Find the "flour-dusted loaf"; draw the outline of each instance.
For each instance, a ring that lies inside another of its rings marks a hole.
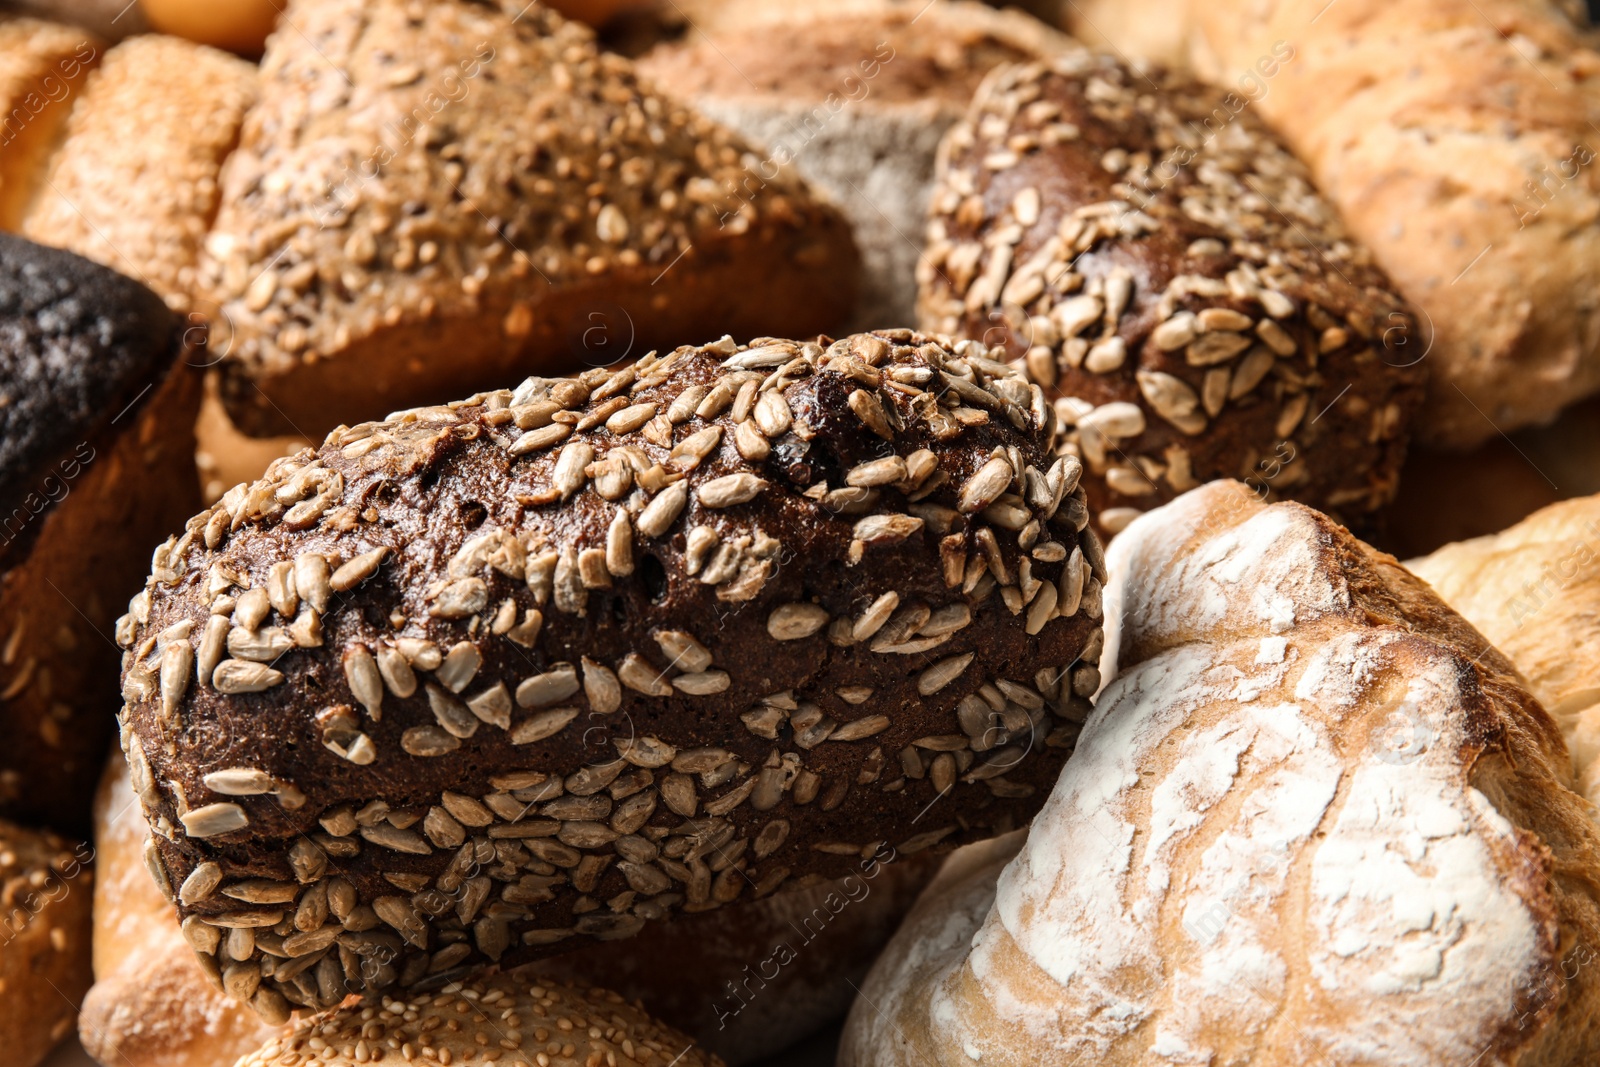
[[[143,34],[112,47],[81,89],[38,190],[21,221],[18,231],[36,241],[72,251],[136,278],[157,291],[174,308],[191,308],[197,285],[196,268],[205,237],[218,208],[218,174],[224,159],[237,143],[243,115],[255,98],[256,68],[232,56],[173,37]]]
[[[722,1061],[699,1047],[692,1038],[657,1021],[618,994],[576,983],[562,983],[518,972],[447,985],[444,991],[384,1000],[382,1005],[354,1006],[314,1016],[240,1061],[236,1067],[299,1067],[310,1062],[333,1067],[354,1067],[374,1062],[475,1063],[536,1063],[543,1067],[722,1067]]]
[[[865,266],[852,322],[856,328],[911,326],[915,318],[916,269],[939,139],[963,114],[984,74],[1001,63],[1045,58],[1079,48],[1070,39],[1020,11],[1000,11],[970,0],[826,0],[800,5],[774,0],[736,0],[711,12],[690,14],[691,33],[684,41],[662,45],[640,62],[641,74],[745,136],[762,154],[762,166],[745,194],[758,202],[762,186],[775,175],[798,174],[839,204],[851,223]]]
[[[1600,52],[1578,4],[1546,0],[1245,0],[1123,0],[1118,20],[1095,20],[1120,49],[1143,48],[1150,20],[1172,26],[1196,71],[1235,94],[1280,131],[1359,238],[1423,316],[1431,373],[1428,401],[1418,420],[1419,440],[1460,449],[1554,417],[1562,407],[1600,389],[1600,324],[1591,294],[1600,273],[1600,179],[1597,175]],[[1294,59],[1271,62],[1286,45]]]
[[[149,288],[79,257],[0,233],[0,685],[0,813],[84,834],[95,780],[114,734],[119,656],[107,639],[121,607],[147,574],[151,550],[198,505],[193,462],[193,426],[201,382],[188,363],[203,361],[181,324]]]
[[[1581,791],[1593,802],[1600,800],[1600,497],[1587,497],[1550,505],[1501,533],[1445,546],[1408,566],[1507,656],[1526,680],[1529,688],[1560,725],[1570,750]]]
[[[844,218],[793,181],[770,182],[751,200],[742,195],[756,156],[734,134],[637,82],[630,60],[597,49],[590,31],[537,4],[452,1],[416,6],[399,0],[319,0],[288,5],[288,28],[272,37],[261,69],[261,98],[246,118],[239,146],[223,168],[220,210],[209,237],[203,289],[230,341],[227,399],[236,422],[248,432],[320,435],[335,426],[421,403],[436,403],[537,371],[607,364],[647,350],[731,333],[809,336],[840,324],[854,299],[857,258]]]
[[[1103,564],[1071,458],[1052,459],[1053,416],[1041,393],[969,344],[954,352],[906,330],[817,344],[768,339],[677,350],[616,370],[545,380],[334,432],[322,447],[274,464],[263,482],[236,487],[155,552],[153,575],[116,628],[124,659],[124,745],[154,834],[151,867],[180,908],[191,943],[230,991],[276,1017],[290,1004],[335,1005],[348,991],[372,992],[629,935],[648,921],[760,896],[807,876],[842,877],[886,843],[903,855],[1002,832],[1030,818],[1068,753],[1098,676]]]
[[[864,987],[845,1034],[841,1064],[1074,1063],[1326,1063],[1352,1067],[1487,1063],[1576,1067],[1600,1056],[1600,975],[1592,955],[1600,933],[1600,832],[1576,793],[1560,733],[1499,652],[1400,566],[1301,504],[1264,505],[1237,482],[1204,486],[1130,526],[1112,547],[1108,622],[1121,672],[1099,696],[1072,763],[1005,870],[942,879],[949,890],[924,897]]]
[[[1411,314],[1281,143],[1247,110],[1231,117],[1220,94],[1181,74],[1081,53],[1043,64],[1001,67],[982,86],[967,119],[946,135],[932,207],[928,253],[919,267],[922,327],[1003,345],[1057,399],[1069,446],[1084,458],[1090,503],[1105,530],[1114,533],[1139,513],[1213,478],[1242,478],[1275,497],[1299,499],[1355,520],[1383,505],[1394,494],[1412,415],[1422,398],[1421,346]]]

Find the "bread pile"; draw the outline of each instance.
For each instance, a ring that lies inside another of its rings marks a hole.
[[[1008,11],[966,0],[325,1],[33,1],[0,19],[0,1035],[9,1063],[34,1067],[70,1029],[104,1067],[381,1063],[748,1064],[838,1040],[841,1064],[1184,1063],[1584,1067],[1600,1058],[1593,948],[1600,935],[1599,509],[1575,499],[1403,567],[1380,550],[1445,491],[1481,498],[1484,530],[1576,490],[1582,457],[1550,467],[1549,493],[1498,494],[1490,478],[1422,485],[1408,447],[1463,448],[1538,421],[1599,387],[1593,317],[1592,32],[1567,6],[1529,0],[1036,2]]]

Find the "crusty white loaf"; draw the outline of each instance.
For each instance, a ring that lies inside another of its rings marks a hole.
[[[1600,176],[1597,172],[1600,58],[1592,31],[1573,20],[1569,4],[1541,0],[1121,0],[1116,20],[1100,19],[1094,9],[1076,18],[1075,30],[1094,20],[1118,48],[1135,51],[1148,46],[1143,26],[1182,24],[1191,64],[1280,129],[1358,237],[1431,323],[1433,385],[1421,428],[1424,440],[1463,448],[1520,426],[1547,421],[1566,404],[1600,389],[1600,312],[1591,296],[1600,280]],[[1291,61],[1272,61],[1284,46],[1294,52]]]
[[[86,75],[99,60],[103,44],[82,30],[30,18],[0,15],[0,230],[15,230],[43,174],[45,161]]]
[[[1593,802],[1600,798],[1600,495],[1552,504],[1499,534],[1449,545],[1408,565],[1509,657],[1564,732],[1583,793]]]
[[[924,897],[864,986],[843,1038],[841,1065],[1131,1064],[1566,1065],[1593,1064],[1600,1053],[1600,970],[1591,964],[1600,925],[1600,835],[1574,792],[1560,734],[1499,653],[1401,567],[1299,504],[1263,505],[1239,483],[1212,483],[1137,521],[1113,544],[1110,618],[1119,631],[1120,674],[1101,694],[1070,766],[997,882],[975,871]]]

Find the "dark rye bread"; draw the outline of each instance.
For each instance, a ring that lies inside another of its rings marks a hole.
[[[119,608],[148,571],[149,552],[199,504],[193,461],[193,426],[201,388],[199,374],[184,363],[187,340],[179,323],[156,295],[138,283],[74,255],[0,233],[0,610],[0,813],[84,833],[96,774],[111,743],[118,655],[108,638]]]
[[[847,873],[886,842],[903,855],[984,837],[1025,823],[1060,770],[1099,677],[1102,553],[1088,526],[1076,459],[1051,460],[1055,420],[1042,394],[968,344],[958,354],[906,330],[822,343],[724,341],[569,380],[545,380],[334,432],[321,447],[275,463],[262,483],[237,487],[155,554],[155,573],[116,630],[125,653],[123,732],[136,788],[155,832],[150,861],[210,974],[265,1014],[449,976],[494,961],[508,964],[634,933],[645,923]]]
[[[1208,480],[1239,477],[1265,498],[1292,497],[1355,523],[1391,500],[1424,380],[1424,341],[1403,299],[1314,188],[1306,172],[1241,98],[1155,66],[1131,69],[1111,58],[1083,53],[1044,64],[1000,68],[980,88],[969,115],[942,143],[926,256],[919,266],[919,323],[925,328],[1004,345],[1056,399],[1069,446],[1086,461],[1090,504],[1103,530],[1114,534],[1136,515]]]

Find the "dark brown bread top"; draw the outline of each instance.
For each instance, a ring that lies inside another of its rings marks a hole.
[[[919,266],[919,321],[927,328],[1004,345],[1055,398],[1068,446],[1088,465],[1090,504],[1104,530],[1116,532],[1137,514],[1205,481],[1237,476],[1266,496],[1291,496],[1351,520],[1375,510],[1392,498],[1424,375],[1422,340],[1411,313],[1366,250],[1353,242],[1300,165],[1239,97],[1154,66],[1133,70],[1108,57],[1079,54],[1043,64],[1002,68],[985,81],[966,120],[946,135],[932,204],[928,254]]]
[[[769,893],[790,879],[839,876],[887,842],[903,853],[980,838],[1025,822],[1058,773],[1098,679],[1102,561],[1071,456],[1052,461],[1055,421],[1042,393],[970,342],[955,352],[907,330],[825,343],[729,340],[563,380],[530,379],[521,386],[334,432],[320,449],[277,462],[255,486],[238,486],[154,555],[155,573],[117,628],[124,649],[124,737],[137,789],[153,827],[157,879],[179,898],[191,942],[227,989],[274,1017],[290,1003],[328,1006],[346,994],[569,949],[571,937],[624,937],[653,919]]]
[[[156,294],[132,279],[75,255],[0,232],[0,516],[9,515],[31,495],[51,497],[43,481],[76,444],[91,441],[159,378],[175,355],[176,319]],[[0,560],[9,541],[0,539]]]

